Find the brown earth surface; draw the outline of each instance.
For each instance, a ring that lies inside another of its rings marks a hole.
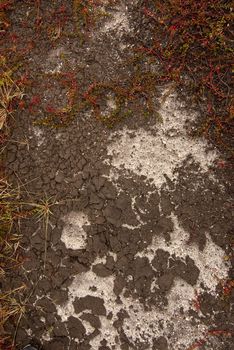
[[[147,75],[158,67],[148,60],[136,60],[135,55],[140,44],[152,40],[150,23],[142,15],[142,1],[100,1],[95,8],[96,22],[91,22],[87,29],[82,29],[83,19],[75,18],[72,1],[40,1],[39,15],[33,1],[21,1],[9,15],[11,27],[3,50],[9,50],[12,44],[11,34],[15,33],[17,50],[11,54],[23,63],[20,72],[27,72],[30,82],[25,97],[28,107],[16,112],[14,119],[11,123],[12,133],[4,151],[9,179],[21,189],[25,202],[49,201],[51,213],[47,223],[38,217],[24,220],[21,225],[21,253],[24,259],[23,266],[3,282],[2,290],[6,291],[24,284],[28,287],[21,297],[26,310],[19,322],[9,321],[5,327],[6,334],[16,334],[17,350],[30,342],[46,350],[102,350],[117,349],[190,350],[198,348],[202,350],[232,350],[233,344],[232,294],[226,287],[231,278],[232,189],[231,182],[232,172],[230,167],[219,167],[220,162],[225,156],[201,138],[195,139],[189,136],[199,115],[198,111],[181,100],[170,85],[155,87],[151,95],[154,113],[146,114],[148,100],[144,92],[140,91],[134,97],[125,99],[126,90],[137,88],[136,74]],[[58,127],[57,119],[71,117],[67,125]],[[91,101],[92,84],[96,84],[96,102]],[[71,100],[79,106],[69,109]],[[109,127],[115,117],[119,121]]]

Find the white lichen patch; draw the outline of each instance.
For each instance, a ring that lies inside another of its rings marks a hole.
[[[107,103],[107,107],[109,111],[112,111],[116,109],[117,107],[115,99],[110,95],[109,95],[106,102]]]
[[[106,106],[102,112],[101,111],[101,115],[104,117],[108,117],[111,116],[112,113],[117,109],[117,105],[115,99],[112,94],[108,94],[106,100]]]
[[[156,126],[150,131],[141,128],[133,132],[126,128],[113,134],[110,140],[110,143],[107,150],[112,159],[109,164],[114,167],[112,172],[117,174],[120,169],[133,172],[138,175],[143,175],[150,179],[152,179],[157,188],[160,188],[165,181],[165,174],[172,180],[176,179],[175,169],[179,166],[190,156],[200,167],[201,172],[205,172],[218,156],[215,151],[207,151],[207,143],[204,139],[195,140],[188,136],[185,127],[186,120],[194,120],[197,115],[186,112],[178,101],[175,95],[169,95],[159,111],[162,118],[162,123]]]
[[[36,140],[37,147],[39,147],[44,143],[45,139],[44,133],[42,129],[38,126],[30,126],[30,130],[29,128],[30,134],[30,139],[35,138],[33,139],[37,139]]]
[[[152,345],[153,339],[162,336],[167,338],[170,350],[186,349],[196,339],[201,337],[206,330],[206,326],[202,325],[201,323],[191,322],[191,318],[187,312],[192,303],[194,292],[193,288],[180,279],[174,281],[174,285],[168,297],[168,306],[160,310],[154,307],[149,311],[146,311],[140,302],[129,297],[124,297],[122,292],[120,298],[122,303],[116,303],[116,296],[113,291],[114,285],[114,277],[112,276],[103,278],[96,276],[92,271],[81,274],[75,277],[72,284],[69,288],[69,300],[64,306],[57,306],[57,311],[63,322],[67,320],[69,316],[80,317],[82,313],[78,314],[74,311],[73,303],[76,297],[83,297],[90,295],[98,297],[103,299],[107,315],[111,312],[113,316],[111,320],[104,316],[99,316],[101,324],[100,334],[91,340],[90,344],[93,350],[98,350],[101,339],[106,339],[109,346],[115,346],[115,350],[120,350],[120,343],[118,343],[119,335],[117,330],[114,326],[114,322],[118,319],[118,311],[125,310],[129,317],[124,320],[123,326],[123,330],[130,342],[135,345],[143,342],[146,345],[144,349],[151,349]],[[183,307],[184,314],[181,314],[181,307]],[[90,327],[88,327],[86,332],[90,333]]]
[[[103,299],[106,312],[106,316],[99,316],[101,324],[100,333],[91,340],[90,344],[93,350],[98,349],[102,340],[106,339],[109,346],[114,346],[115,349],[120,350],[119,334],[117,329],[114,327],[114,323],[118,318],[118,313],[122,310],[127,312],[128,317],[124,319],[122,328],[129,342],[135,346],[138,344],[144,344],[144,349],[152,349],[153,339],[162,336],[167,339],[169,350],[176,350],[187,349],[198,339],[202,339],[208,330],[207,326],[202,323],[201,319],[197,320],[192,317],[190,311],[192,309],[202,316],[201,311],[196,310],[196,299],[201,290],[201,282],[211,294],[215,293],[216,287],[220,281],[227,278],[230,266],[224,260],[225,253],[221,248],[216,245],[208,235],[204,249],[200,251],[197,245],[193,244],[188,245],[189,234],[180,227],[176,216],[172,213],[171,218],[174,225],[170,243],[166,243],[163,237],[155,237],[151,245],[135,256],[146,257],[151,261],[154,257],[157,249],[162,249],[179,258],[183,261],[187,255],[194,260],[195,265],[199,268],[200,274],[196,285],[192,286],[179,277],[175,278],[171,290],[167,293],[168,306],[151,307],[151,310],[146,310],[142,304],[138,300],[131,297],[126,297],[124,291],[120,295],[120,301],[116,303],[116,296],[113,291],[114,287],[114,275],[104,278],[97,276],[94,272],[90,271],[75,276],[73,282],[69,288],[69,297],[65,305],[57,306],[57,311],[64,323],[70,315],[80,318],[82,312],[77,314],[74,309],[73,303],[76,297],[80,298],[89,295],[95,296]],[[157,284],[157,280],[152,280],[152,291],[158,288]],[[91,334],[92,330],[88,324],[83,324],[86,328],[87,334]],[[97,258],[94,264],[102,262],[105,263],[105,257]],[[109,313],[113,313],[111,319],[107,317]]]
[[[121,37],[124,33],[129,32],[131,31],[128,17],[128,13],[126,8],[124,4],[120,4],[119,6],[116,6],[114,10],[110,13],[108,13],[108,16],[106,21],[104,25],[100,30],[100,34],[107,33],[114,33]]]
[[[170,236],[171,236],[171,240],[168,244],[163,237],[159,236],[154,237],[152,244],[143,251],[137,254],[139,256],[147,256],[150,261],[154,258],[157,249],[161,249],[170,253],[170,255],[174,255],[184,261],[187,255],[192,259],[200,271],[199,277],[195,288],[200,289],[201,283],[210,291],[210,293],[214,292],[219,282],[227,278],[230,267],[224,258],[225,256],[225,252],[213,242],[209,234],[206,235],[206,243],[203,250],[199,250],[198,246],[194,243],[192,244],[188,244],[189,234],[179,225],[177,217],[172,213],[171,218],[174,225],[174,229]]]
[[[65,225],[63,229],[61,237],[61,241],[65,244],[66,248],[71,249],[77,250],[78,249],[82,249],[86,247],[86,243],[87,235],[85,230],[85,226],[89,226],[91,224],[90,223],[87,216],[82,212],[72,212],[61,219],[64,221]]]
[[[58,48],[51,50],[45,63],[46,69],[45,73],[48,74],[57,74],[61,72],[63,67],[64,59],[63,61],[63,56],[65,53],[65,51],[63,47],[58,47]]]
[[[192,325],[192,318],[188,313],[185,307],[192,304],[193,293],[190,286],[188,286],[185,282],[178,279],[174,282],[174,286],[171,292],[168,296],[168,306],[160,310],[154,307],[149,311],[145,310],[142,304],[126,298],[123,303],[130,317],[126,319],[124,323],[124,332],[133,345],[141,343],[145,344],[149,344],[145,349],[152,349],[152,343],[153,339],[162,336],[167,339],[169,350],[175,350],[188,349],[195,340],[202,337],[206,330],[206,326],[199,322],[194,322]],[[185,289],[187,293],[184,295],[182,294]],[[189,294],[185,287],[188,287],[190,294]],[[183,308],[183,313],[181,313],[181,308]]]

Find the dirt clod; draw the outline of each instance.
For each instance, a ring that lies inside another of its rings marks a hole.
[[[102,299],[88,295],[86,297],[82,298],[76,298],[73,304],[74,306],[75,312],[78,313],[85,310],[90,310],[92,311],[94,315],[101,315],[105,316],[106,314],[106,310],[104,306],[104,302]]]
[[[83,326],[81,321],[76,318],[76,317],[71,316],[68,318],[67,325],[68,331],[70,336],[73,338],[77,338],[80,340],[83,338],[86,332],[86,330],[84,326]]]

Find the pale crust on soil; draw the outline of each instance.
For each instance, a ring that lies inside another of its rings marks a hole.
[[[217,162],[222,156],[203,139],[192,139],[188,133],[199,114],[180,101],[175,91],[168,93],[168,86],[156,90],[154,98],[161,120],[153,116],[146,118],[135,101],[135,114],[110,129],[94,118],[92,108],[81,111],[67,127],[57,129],[38,126],[33,123],[44,117],[45,106],[51,102],[60,107],[65,105],[68,97],[67,90],[62,88],[56,79],[56,74],[73,71],[80,86],[85,89],[94,81],[110,82],[117,77],[122,83],[134,74],[134,65],[125,64],[140,41],[151,40],[149,22],[142,20],[141,1],[133,0],[110,4],[109,1],[101,1],[98,10],[105,10],[108,15],[93,27],[83,44],[74,36],[65,34],[75,32],[71,4],[66,4],[71,18],[60,38],[52,43],[45,32],[38,36],[35,47],[25,60],[36,83],[28,93],[28,99],[37,94],[41,95],[42,103],[33,114],[26,109],[16,116],[11,139],[6,150],[6,160],[11,181],[25,187],[29,196],[36,200],[44,197],[57,198],[49,224],[48,233],[46,269],[44,270],[45,233],[43,223],[36,220],[26,220],[22,226],[22,243],[25,260],[23,267],[6,281],[3,289],[13,288],[23,282],[28,286],[26,312],[20,323],[16,338],[18,348],[28,343],[31,337],[34,344],[41,344],[44,350],[147,350],[187,350],[200,339],[206,339],[200,350],[231,350],[233,343],[229,336],[206,336],[208,331],[215,329],[231,330],[231,300],[223,295],[222,285],[230,276],[230,237],[232,226],[231,197],[230,184],[226,173],[217,169]],[[33,12],[31,1],[22,1],[22,6],[15,8],[11,15],[12,26],[23,38],[24,28],[21,23],[24,14]],[[111,94],[105,93],[101,106],[104,114],[114,110],[116,106]],[[41,1],[41,8],[46,14],[55,5],[47,1]],[[5,331],[13,334],[17,324],[8,324]],[[27,36],[34,38],[32,21]],[[56,6],[62,5],[64,1],[57,1]],[[21,141],[26,138],[27,146]],[[159,98],[165,93],[167,98]]]

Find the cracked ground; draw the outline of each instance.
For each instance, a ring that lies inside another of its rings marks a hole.
[[[16,336],[17,350],[30,342],[46,350],[126,350],[130,349],[177,350],[231,350],[233,346],[232,332],[233,328],[231,296],[224,293],[225,282],[231,280],[231,240],[232,224],[231,171],[217,166],[223,155],[203,138],[191,138],[190,133],[199,117],[199,112],[179,98],[178,94],[169,84],[155,88],[151,97],[155,113],[148,117],[145,112],[147,102],[144,93],[125,101],[123,90],[130,85],[139,69],[145,74],[156,70],[158,66],[146,60],[139,63],[134,60],[134,54],[140,42],[151,40],[150,25],[141,16],[141,1],[100,1],[96,8],[97,20],[81,39],[73,33],[79,19],[74,19],[72,1],[66,1],[67,20],[61,28],[54,19],[56,11],[65,1],[41,1],[40,10],[45,16],[39,33],[34,30],[34,1],[22,1],[11,14],[12,31],[20,37],[19,50],[25,50],[24,62],[32,82],[26,96],[29,107],[17,112],[12,127],[12,133],[5,150],[8,176],[15,185],[21,188],[28,202],[48,201],[51,212],[46,223],[38,217],[22,221],[21,249],[24,260],[22,267],[3,282],[3,290],[13,289],[24,283],[27,287],[20,299],[26,310],[19,323],[7,322],[5,332]],[[54,127],[47,115],[59,109],[61,115],[68,110],[72,98],[79,104],[67,126]],[[96,94],[96,101],[90,101],[90,86],[99,88]],[[125,116],[112,126],[109,122],[116,116]],[[78,93],[74,98],[74,84]]]

